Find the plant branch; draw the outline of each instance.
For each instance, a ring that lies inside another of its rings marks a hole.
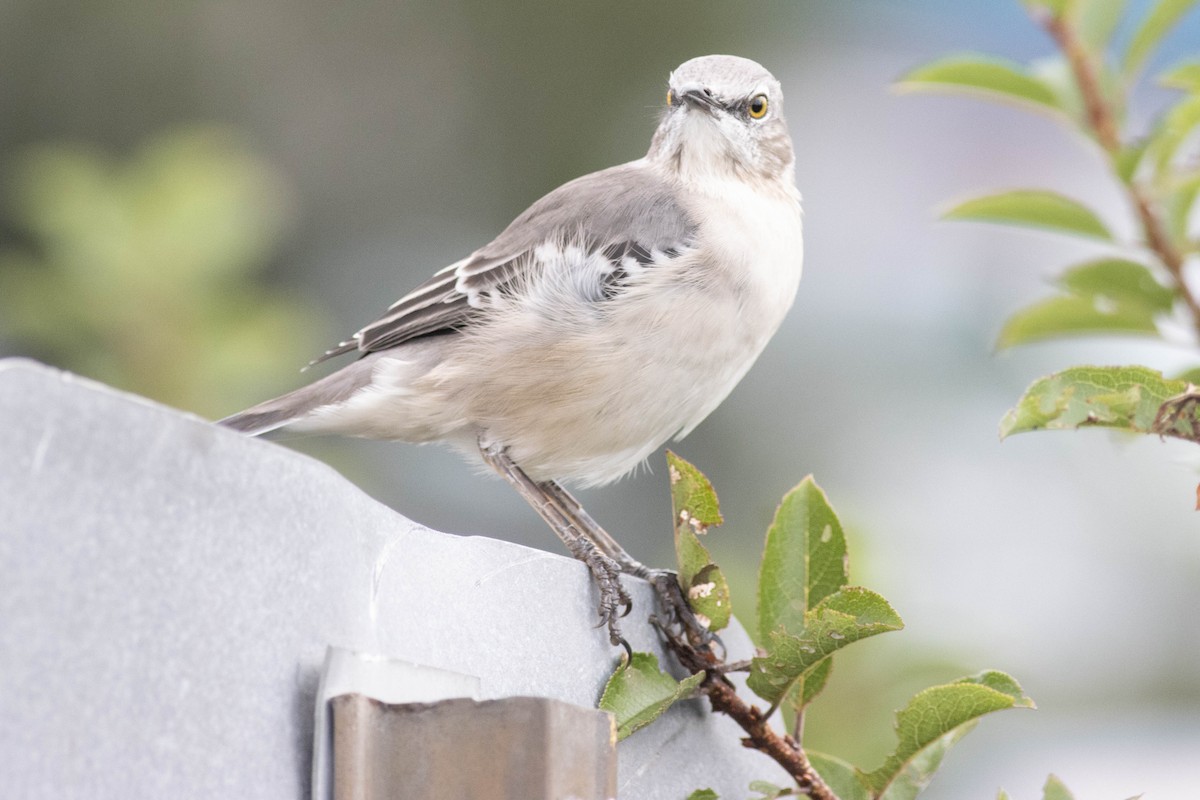
[[[1116,117],[1101,88],[1097,70],[1093,58],[1073,27],[1064,17],[1046,13],[1035,15],[1066,56],[1084,102],[1088,126],[1109,159],[1110,165],[1115,166],[1122,147]],[[1128,193],[1141,225],[1147,246],[1167,270],[1176,290],[1188,308],[1196,334],[1200,338],[1200,303],[1187,284],[1184,273],[1185,258],[1170,239],[1163,225],[1159,211],[1146,189],[1132,179],[1127,185]]]
[[[743,659],[736,661],[719,663],[711,668],[726,675],[731,672],[749,672],[752,664],[752,659]]]
[[[1045,13],[1040,21],[1061,49],[1066,57],[1082,96],[1089,126],[1101,146],[1111,158],[1119,152],[1121,145],[1118,127],[1114,115],[1101,90],[1098,75],[1087,48],[1065,18]]]
[[[837,796],[811,765],[799,743],[791,736],[777,734],[768,723],[769,715],[742,700],[732,683],[723,675],[723,665],[712,653],[708,644],[699,649],[680,637],[663,630],[667,644],[683,666],[692,673],[704,672],[705,677],[698,690],[709,698],[714,710],[732,717],[748,735],[742,741],[746,747],[758,750],[774,760],[794,779],[800,792],[813,800],[838,800]]]

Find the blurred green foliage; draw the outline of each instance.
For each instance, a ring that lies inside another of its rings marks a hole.
[[[1200,62],[1193,56],[1155,77],[1158,84],[1183,93],[1161,109],[1145,135],[1133,133],[1125,115],[1147,59],[1181,18],[1198,5],[1197,0],[1157,0],[1147,13],[1137,15],[1134,36],[1122,51],[1112,38],[1127,10],[1124,0],[1022,0],[1057,45],[1061,55],[1024,65],[975,54],[952,56],[913,70],[897,84],[904,90],[955,91],[1007,102],[1052,116],[1098,148],[1129,205],[1137,233],[1132,242],[1117,241],[1107,224],[1084,203],[1046,189],[1022,189],[968,199],[947,210],[943,217],[1033,227],[1104,242],[1114,249],[1106,256],[1069,267],[1057,281],[1059,292],[1011,316],[996,342],[1000,348],[1081,335],[1113,335],[1176,338],[1180,322],[1192,332],[1188,346],[1200,343],[1200,297],[1189,282],[1200,248],[1193,213],[1200,191],[1200,135]],[[1140,367],[1106,366],[1071,368],[1036,381],[1001,422],[1002,436],[1025,431],[1100,426],[1200,441],[1200,389],[1188,381],[1197,374],[1195,367],[1178,380],[1165,379],[1158,371]]]
[[[165,403],[206,415],[222,415],[273,392],[319,347],[320,315],[310,304],[268,289],[260,278],[287,227],[292,212],[284,180],[229,130],[194,126],[154,137],[125,161],[80,144],[45,144],[27,148],[8,169],[3,189],[6,215],[24,239],[0,251],[0,335],[19,352]]]

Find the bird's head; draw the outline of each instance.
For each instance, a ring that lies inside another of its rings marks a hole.
[[[782,91],[778,81],[764,68],[753,60],[727,55],[711,55],[688,60],[670,75],[663,117],[653,138],[648,158],[674,171],[685,181],[732,174],[747,178],[792,181],[794,160],[793,150],[783,113]]]

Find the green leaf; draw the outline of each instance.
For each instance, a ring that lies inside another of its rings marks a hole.
[[[974,54],[947,57],[920,67],[908,73],[897,82],[896,88],[902,91],[949,91],[970,93],[1013,102],[1038,109],[1061,113],[1062,109],[1055,93],[1040,80],[1018,64],[1000,59]]]
[[[1200,385],[1200,366],[1196,366],[1177,374],[1173,379],[1185,382]]]
[[[1074,296],[1061,296],[1042,301],[1015,313],[1007,320],[998,337],[996,345],[999,349],[1073,335],[1091,335],[1115,333],[1153,335],[1158,333],[1154,315],[1139,307],[1132,307],[1099,305],[1091,299]]]
[[[1122,73],[1131,78],[1138,72],[1162,39],[1195,4],[1198,0],[1159,0],[1134,34],[1122,61]]]
[[[1184,178],[1175,185],[1166,197],[1166,222],[1169,234],[1175,242],[1183,248],[1187,247],[1191,214],[1200,190],[1200,173],[1195,173]]]
[[[831,675],[834,659],[830,657],[821,661],[801,678],[797,679],[783,699],[778,702],[783,711],[784,720],[788,729],[794,728],[796,714],[802,711],[823,691]]]
[[[1072,16],[1081,38],[1095,54],[1104,54],[1125,10],[1126,0],[1075,0],[1070,3]]]
[[[719,800],[719,795],[713,790],[709,788],[702,789],[699,789],[689,794],[687,800]]]
[[[860,773],[860,778],[880,800],[911,800],[929,783],[949,748],[973,728],[979,717],[991,712],[1014,707],[1033,707],[1032,701],[1024,695],[1016,681],[1003,673],[991,671],[927,689],[914,696],[905,708],[897,713],[895,725],[899,742],[896,749],[879,768],[869,773]]]
[[[1162,86],[1181,90],[1191,93],[1200,92],[1200,59],[1193,58],[1184,61],[1163,72],[1158,76],[1157,81]]]
[[[840,800],[871,800],[870,793],[861,781],[857,770],[849,763],[836,757],[805,749],[810,763],[829,787]]]
[[[677,681],[670,675],[660,671],[657,659],[653,654],[634,652],[631,663],[617,668],[607,683],[599,703],[599,708],[613,713],[616,718],[619,740],[623,740],[636,731],[652,722],[664,713],[678,700],[686,697],[694,691],[704,679],[704,673],[697,673],[681,681]]]
[[[677,527],[675,540],[677,560],[679,567],[679,582],[682,589],[686,592],[691,588],[695,579],[704,569],[712,564],[709,552],[700,542],[696,532],[685,522],[680,522]]]
[[[1161,409],[1170,402],[1176,404],[1190,388],[1186,381],[1165,379],[1161,373],[1144,367],[1099,367],[1083,366],[1069,369],[1037,380],[1026,391],[1016,406],[1005,415],[1000,427],[1001,439],[1016,433],[1043,429],[1064,430],[1087,426],[1109,427],[1140,433],[1154,433],[1192,440],[1200,429],[1200,417],[1195,406],[1185,403],[1177,405],[1178,415],[1167,415],[1163,423],[1155,425]]]
[[[1085,298],[1106,298],[1116,303],[1141,306],[1149,310],[1164,313],[1171,312],[1175,299],[1175,291],[1159,283],[1147,267],[1140,263],[1120,258],[1100,258],[1083,263],[1068,270],[1060,279],[1060,284],[1070,292]]]
[[[676,525],[682,519],[683,513],[687,513],[687,520],[700,534],[709,526],[720,525],[723,521],[715,491],[706,477],[694,466],[672,452],[667,451],[667,457],[672,499]]]
[[[1074,800],[1074,796],[1060,779],[1051,773],[1048,777],[1043,789],[1043,800]]]
[[[889,604],[880,595],[860,587],[848,587],[831,594],[806,614],[803,632],[790,633],[781,627],[771,631],[765,644],[766,655],[753,658],[747,684],[752,691],[774,705],[791,692],[797,681],[816,669],[822,662],[839,649],[867,637],[902,628],[904,623]]]
[[[1013,677],[1001,671],[995,670],[987,670],[977,674],[960,678],[949,685],[974,684],[982,685],[1009,696],[1016,707],[1032,708],[1036,707],[1032,699],[1025,695],[1023,689]]]
[[[943,213],[943,219],[952,219],[1006,223],[1034,227],[1108,241],[1113,238],[1101,220],[1090,210],[1078,202],[1055,192],[1039,190],[1018,190],[966,200]]]
[[[784,496],[767,533],[758,581],[758,607],[759,639],[765,642],[769,634],[779,628],[790,633],[798,633],[804,629],[806,613],[825,598],[845,585],[848,577],[846,540],[842,526],[826,495],[810,475]]]
[[[767,534],[758,583],[759,642],[766,643],[775,629],[798,634],[804,630],[806,613],[828,596],[845,586],[849,574],[845,537],[841,524],[827,497],[810,474],[783,498]],[[824,686],[830,670],[827,666],[799,680],[790,697],[799,709],[813,700]]]
[[[1065,13],[1071,0],[1022,0],[1023,5],[1032,11],[1045,11],[1056,17],[1060,17]]]
[[[1148,148],[1150,140],[1147,136],[1130,144],[1122,145],[1115,158],[1115,170],[1118,178],[1126,185],[1131,184],[1137,175],[1140,166]]]
[[[724,628],[731,618],[731,599],[728,583],[720,569],[712,561],[709,552],[700,542],[699,536],[707,531],[710,525],[719,525],[722,521],[716,495],[710,482],[698,469],[673,453],[667,452],[675,525],[675,540],[680,586],[687,595],[689,604],[700,622],[714,631]]]
[[[77,145],[44,144],[8,155],[0,185],[0,203],[12,209],[8,224],[22,229],[22,237],[4,237],[18,249],[0,256],[0,324],[7,342],[22,338],[25,348],[62,367],[177,407],[211,416],[268,391],[291,376],[291,363],[303,360],[323,326],[321,311],[259,281],[291,217],[289,196],[281,175],[247,149],[231,131],[205,127],[176,130],[149,141],[126,159],[115,159]],[[149,330],[170,331],[169,338],[149,347],[144,333]],[[179,369],[180,352],[190,353],[187,370]]]
[[[1162,176],[1167,174],[1180,148],[1200,124],[1200,94],[1193,94],[1185,97],[1168,110],[1161,120],[1150,139],[1148,150],[1153,156],[1155,166],[1158,174]]]
[[[1158,333],[1156,318],[1171,311],[1175,296],[1173,290],[1160,284],[1143,264],[1119,258],[1102,258],[1076,266],[1061,276],[1059,283],[1070,295],[1051,298],[1017,312],[1005,324],[996,342],[999,348],[1070,335],[1116,333],[1153,335]]]
[[[832,671],[833,659],[829,658],[821,662],[798,681],[790,700],[793,709],[802,709],[811,703],[824,688]]]
[[[749,788],[751,791],[760,793],[761,797],[750,798],[752,800],[777,800],[777,798],[791,794],[793,790],[786,787],[781,787],[766,781],[755,780],[750,783]]]
[[[728,583],[722,571],[714,564],[710,563],[700,570],[693,578],[686,590],[688,603],[701,625],[712,631],[723,630],[730,622],[732,610],[731,595]]]

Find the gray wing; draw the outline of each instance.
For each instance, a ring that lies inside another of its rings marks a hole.
[[[640,162],[634,162],[580,177],[547,194],[519,216],[493,241],[463,260],[445,268],[388,308],[385,314],[313,362],[356,350],[364,354],[393,347],[418,337],[456,331],[472,323],[491,294],[503,291],[531,265],[533,249],[546,242],[578,241],[591,252],[602,252],[615,264],[606,286],[598,287],[601,297],[612,297],[619,289],[628,266],[652,264],[657,254],[672,256],[693,242],[696,225],[678,202],[674,187]]]

